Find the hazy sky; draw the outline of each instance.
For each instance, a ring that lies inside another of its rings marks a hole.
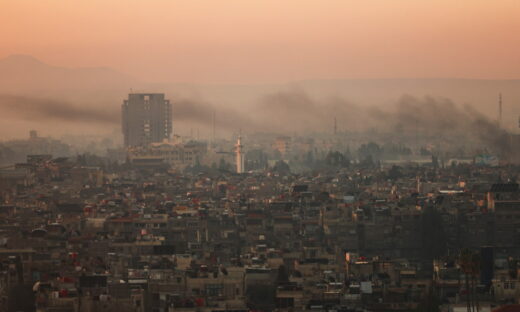
[[[0,57],[18,53],[29,54],[51,64],[63,66],[109,66],[149,81],[190,82],[276,82],[302,79],[329,78],[450,77],[487,78],[520,78],[520,0],[198,0],[0,0]]]

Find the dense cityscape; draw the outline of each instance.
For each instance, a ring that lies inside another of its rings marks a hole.
[[[0,312],[520,312],[520,36],[520,0],[219,0],[0,0]]]
[[[0,169],[1,261],[0,289],[2,310],[11,311],[371,311],[490,311],[495,307],[516,303],[520,294],[519,266],[520,248],[520,191],[518,183],[518,136],[512,134],[506,149],[478,154],[423,144],[423,136],[406,143],[362,141],[376,134],[340,132],[336,121],[332,122],[330,132],[305,136],[239,132],[228,139],[215,136],[208,140],[172,135],[175,118],[171,113],[173,104],[162,93],[133,93],[121,104],[124,147],[106,149],[103,155],[87,152],[72,156],[69,144],[42,137],[33,129],[28,139],[4,143],[3,158],[8,150],[27,153],[24,160]]]

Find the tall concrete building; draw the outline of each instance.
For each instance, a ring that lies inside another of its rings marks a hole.
[[[155,142],[161,142],[169,139],[172,132],[172,113],[170,101],[165,99],[164,93],[131,93],[122,105],[122,128],[124,136],[124,143],[126,147],[133,146],[143,146]]]

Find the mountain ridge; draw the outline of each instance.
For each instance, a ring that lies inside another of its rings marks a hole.
[[[0,92],[18,93],[24,91],[28,92],[40,90],[45,91],[54,91],[76,89],[94,89],[127,88],[139,83],[138,80],[131,76],[120,72],[108,67],[83,67],[73,68],[50,65],[30,55],[20,54],[14,54],[0,59]]]

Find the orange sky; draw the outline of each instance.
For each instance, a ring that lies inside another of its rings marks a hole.
[[[520,1],[516,0],[79,0],[0,0],[0,58],[15,53],[30,54],[48,63],[63,66],[109,66],[149,81],[222,82],[276,82],[302,79],[327,78],[451,77],[486,78],[520,78]]]

